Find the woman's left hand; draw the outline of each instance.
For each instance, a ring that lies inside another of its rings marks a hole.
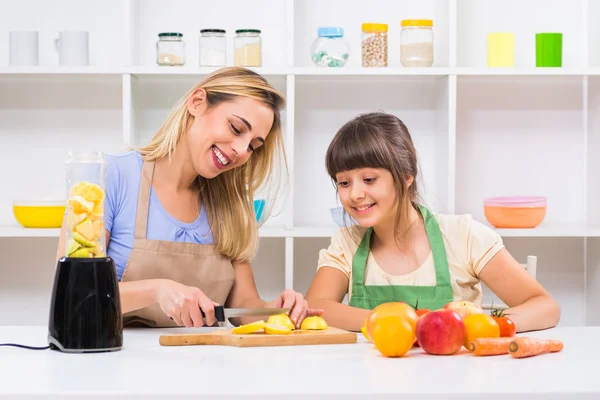
[[[291,308],[288,314],[291,320],[295,325],[297,329],[299,329],[303,320],[309,316],[319,316],[324,313],[322,309],[310,309],[307,302],[304,298],[302,294],[295,292],[294,290],[288,289],[283,292],[273,301],[265,304],[265,308]]]

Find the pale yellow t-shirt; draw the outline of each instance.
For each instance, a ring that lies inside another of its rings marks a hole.
[[[471,215],[448,215],[433,213],[438,223],[442,234],[448,260],[453,297],[455,301],[470,301],[481,306],[482,298],[482,290],[480,281],[478,277],[481,271],[492,257],[504,246],[502,239],[494,230],[473,219]],[[333,267],[343,272],[349,279],[348,295],[350,299],[352,292],[352,260],[366,229],[358,226],[340,229],[332,239],[329,247],[319,252],[318,269],[325,267]],[[365,273],[365,285],[374,285],[435,286],[436,280],[433,258],[431,251],[425,262],[416,270],[408,274],[400,275],[391,275],[382,270],[377,264],[372,254],[369,252]]]

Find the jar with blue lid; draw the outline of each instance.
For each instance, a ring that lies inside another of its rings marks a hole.
[[[349,48],[344,38],[344,30],[340,27],[319,27],[317,32],[318,36],[313,42],[311,48],[311,59],[316,66],[323,67],[344,67],[349,57]]]

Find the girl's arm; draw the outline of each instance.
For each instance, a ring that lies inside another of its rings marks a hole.
[[[306,295],[306,298],[311,307],[315,307],[324,310],[323,317],[327,322],[331,326],[351,331],[359,331],[368,315],[371,311],[359,308],[351,307],[342,303],[344,297],[348,291],[349,281],[348,277],[341,271],[332,267],[321,267],[314,278]]]
[[[479,277],[509,308],[504,312],[515,324],[517,332],[546,329],[556,326],[560,319],[560,308],[558,304],[542,286],[539,282],[530,275],[512,256],[504,247],[490,260],[480,273]]]

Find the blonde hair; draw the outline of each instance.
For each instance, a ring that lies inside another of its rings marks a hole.
[[[253,202],[256,191],[274,177],[275,158],[282,157],[283,165],[287,177],[287,164],[282,136],[280,110],[285,104],[284,96],[267,82],[262,76],[248,69],[236,67],[221,68],[209,75],[181,98],[156,134],[146,146],[137,149],[146,161],[155,161],[171,156],[182,137],[188,130],[193,121],[193,116],[188,112],[187,103],[190,96],[198,89],[204,89],[207,94],[207,106],[212,107],[224,102],[231,101],[240,96],[254,99],[270,107],[274,114],[273,124],[264,144],[256,149],[244,165],[224,172],[211,179],[198,178],[202,197],[216,246],[219,251],[233,260],[248,261],[255,255],[258,248],[258,223],[255,216]],[[263,214],[269,215],[274,196],[267,196]],[[280,185],[269,186],[277,192]]]

